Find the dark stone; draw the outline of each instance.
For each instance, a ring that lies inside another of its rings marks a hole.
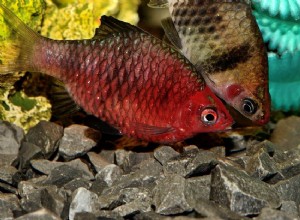
[[[104,189],[102,195],[112,194],[117,195],[120,191],[121,190],[125,188],[134,188],[138,187],[145,188],[152,190],[156,185],[158,180],[164,178],[162,171],[162,167],[160,163],[154,159],[153,158],[142,162],[142,163],[138,164],[134,172],[132,172],[129,174],[124,175],[117,181],[116,181],[112,187]]]
[[[275,162],[268,152],[264,151],[266,150],[262,148],[260,148],[256,153],[251,156],[247,162],[245,169],[250,176],[257,178],[261,180],[267,179],[270,177],[275,175],[278,171]]]
[[[278,148],[284,150],[288,150],[297,147],[300,143],[300,117],[294,116],[290,116],[290,117],[282,119],[277,123],[275,128],[271,136],[270,141],[274,143],[277,147]]]
[[[153,192],[153,204],[155,207],[155,212],[161,214],[166,215],[170,215],[182,213],[192,211],[193,208],[190,205],[187,200],[185,196],[185,191],[186,181],[182,176],[178,175],[167,175],[166,178],[161,180],[154,189]]]
[[[91,191],[95,193],[99,196],[101,195],[104,190],[104,189],[108,188],[108,186],[106,182],[102,179],[97,178],[97,177],[96,175],[96,180],[92,182],[92,184],[90,188],[88,189]]]
[[[292,201],[282,201],[282,206],[281,204],[280,210],[284,212],[290,216],[296,219],[299,219],[299,210],[297,205],[296,202]]]
[[[223,164],[219,164],[212,172],[212,177],[210,199],[215,202],[223,205],[229,208],[233,211],[243,216],[259,214],[261,209],[266,206],[277,208],[280,206],[280,199],[276,191],[273,187],[255,178],[250,177],[246,173],[235,168],[231,166]]]
[[[0,182],[4,182],[9,184],[13,184],[13,177],[18,171],[15,167],[7,165],[3,166],[1,166],[0,169]]]
[[[0,192],[7,192],[15,194],[17,194],[17,190],[14,186],[10,186],[12,185],[6,183],[0,182]]]
[[[297,205],[298,207],[300,204],[300,196],[299,198],[300,192],[300,185],[299,187],[300,181],[300,175],[298,175],[285,180],[280,181],[274,185],[274,189],[277,191],[279,196],[280,196],[281,200],[292,201],[294,201]]]
[[[99,154],[97,154],[94,152],[88,152],[87,154],[91,163],[96,171],[96,172],[100,172],[104,167],[110,164],[112,164],[103,157]]]
[[[121,149],[120,150],[116,150],[115,154],[116,164],[121,167],[124,171],[126,173],[130,173],[128,172],[132,171],[132,168],[137,165],[143,161],[153,157],[152,153],[137,153],[132,151],[128,151]]]
[[[137,214],[132,217],[133,220],[159,220],[163,219],[167,220],[166,218],[159,214],[152,211],[149,212],[141,213],[139,213]]]
[[[254,219],[261,220],[275,220],[273,219],[282,220],[294,220],[296,219],[291,216],[290,216],[286,213],[281,211],[272,209],[272,208],[267,207],[262,209],[260,215]]]
[[[44,155],[41,148],[38,146],[32,143],[28,142],[22,142],[20,150],[19,155],[20,168],[23,169],[28,168],[30,164],[30,161],[34,159],[39,159],[44,158]]]
[[[108,192],[109,193],[104,193],[99,197],[100,207],[101,209],[110,210],[111,210],[121,216],[125,216],[129,215],[134,214],[138,211],[147,211],[150,209],[151,203],[151,199],[152,197],[149,190],[145,188],[141,188],[127,187],[129,188],[124,188],[119,190],[118,192],[114,191]]]
[[[91,187],[92,183],[88,180],[81,178],[78,178],[74,179],[64,185],[64,189],[69,190],[72,192],[81,187],[88,189]]]
[[[167,164],[165,163],[167,162],[173,158],[180,155],[180,154],[171,147],[169,146],[162,146],[154,150],[154,155],[155,159],[156,159],[163,165]]]
[[[221,205],[208,200],[199,200],[194,203],[193,202],[193,207],[196,212],[202,217],[204,217],[210,219],[225,219],[223,220],[229,219],[227,220],[238,219],[240,220],[249,218],[243,217],[232,211],[228,208]]]
[[[20,217],[16,218],[16,220],[60,220],[60,218],[53,213],[46,209],[42,208],[34,212],[24,215],[23,215]]]
[[[275,153],[276,145],[270,141],[266,140],[263,141],[257,144],[249,145],[247,148],[246,156],[252,156],[258,153],[258,152],[262,152],[262,151],[267,153],[272,157]]]
[[[68,217],[68,211],[69,205],[67,201],[67,198],[66,193],[62,193],[55,188],[56,187],[52,187],[50,188],[46,188],[42,190],[41,191],[41,206],[45,208],[63,219],[67,219]]]
[[[69,215],[69,219],[72,220],[74,219],[76,213],[85,212],[89,212],[93,213],[97,211],[99,208],[99,203],[97,194],[94,193],[84,188],[79,188],[73,192],[72,198],[70,206]]]
[[[288,151],[283,151],[277,150],[273,158],[276,163],[276,164],[278,171],[282,177],[281,179],[279,178],[277,178],[278,180],[284,179],[288,179],[289,178],[297,175],[300,174],[300,149],[296,148],[293,149]],[[274,179],[273,182],[275,182]]]
[[[80,213],[75,213],[74,220],[97,220],[97,218],[95,214],[87,212],[78,212]]]
[[[2,216],[2,212],[0,212],[0,219],[5,219],[5,216],[3,215],[9,215],[14,212],[22,210],[20,204],[19,200],[17,196],[12,194],[2,193],[0,191],[0,211],[3,210],[3,211],[8,210],[9,210],[9,212],[5,212]]]
[[[81,125],[74,124],[64,129],[64,133],[60,143],[59,146],[59,154],[64,158],[67,160],[70,160],[80,156],[84,155],[90,150],[97,145],[97,144],[101,138],[101,135],[100,131]]]
[[[84,178],[89,179],[94,179],[94,177],[93,173],[89,170],[88,166],[79,159],[76,159],[69,162],[58,162],[41,159],[42,160],[32,160],[31,163],[32,167],[42,173],[49,175],[55,169],[63,165],[69,166],[85,174],[84,177]]]
[[[115,150],[100,150],[102,151],[98,154],[103,158],[105,158],[108,162],[112,164],[115,163]]]
[[[178,174],[184,177],[187,177],[207,174],[213,168],[214,168],[217,163],[216,157],[215,154],[209,151],[205,150],[198,150],[197,152],[193,151],[181,154],[180,156],[174,158],[166,163],[164,167],[164,170],[166,174]]]
[[[204,176],[194,177],[186,179],[185,194],[185,196],[191,200],[195,201],[195,203],[200,200],[209,200],[210,193],[211,175],[206,175]]]
[[[113,212],[117,213],[119,215],[124,217],[128,216],[133,215],[140,212],[146,212],[151,210],[151,204],[152,198],[151,194],[147,189],[133,188],[126,188],[122,190],[121,189],[119,197],[119,201],[121,205],[113,209]]]
[[[62,138],[63,134],[63,127],[54,123],[45,121],[40,121],[37,125],[29,129],[28,133],[26,134],[25,139],[26,141],[36,145],[37,146],[41,149],[43,154],[46,159],[50,158],[56,151],[58,147],[58,143],[61,138]]]
[[[11,124],[8,122],[0,120],[0,156],[1,154],[8,155],[17,155],[20,147],[21,142],[24,137],[24,131],[20,128],[13,124]]]
[[[121,168],[114,164],[110,164],[106,166],[100,171],[100,172],[96,174],[96,178],[101,179],[103,179],[107,184],[109,186],[113,185],[114,183],[115,182],[120,179],[122,174],[123,174],[123,170],[119,169]]]
[[[65,164],[63,165],[62,165],[53,169],[50,173],[46,180],[45,179],[44,184],[51,184],[61,187],[74,179],[79,178],[83,178],[89,180],[91,179],[91,176],[87,173],[80,169],[76,169],[71,166]]]

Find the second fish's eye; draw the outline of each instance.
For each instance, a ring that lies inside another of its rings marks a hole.
[[[204,109],[201,114],[201,121],[205,124],[209,124],[207,125],[214,124],[217,120],[217,113],[214,109],[208,108],[206,109]]]
[[[251,115],[255,114],[257,110],[257,104],[254,100],[247,98],[243,100],[243,106],[242,106],[244,113]]]

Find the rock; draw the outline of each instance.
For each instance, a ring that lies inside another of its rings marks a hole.
[[[41,149],[43,154],[46,159],[50,158],[56,151],[58,147],[58,143],[61,138],[62,138],[63,134],[63,127],[54,123],[45,121],[40,121],[37,125],[29,129],[29,130],[25,137],[26,142],[32,143],[33,144],[37,146]]]
[[[108,163],[109,162],[111,164],[115,163],[115,150],[108,150],[102,149],[104,150],[101,150],[99,154],[101,157],[106,159]]]
[[[13,177],[18,171],[15,167],[7,165],[3,165],[5,166],[0,166],[0,182],[4,182],[12,185],[13,183]]]
[[[110,164],[113,164],[109,162],[103,157],[99,154],[97,154],[94,152],[88,152],[87,154],[91,163],[96,171],[96,172],[100,172],[104,167]]]
[[[209,150],[215,154],[217,158],[218,157],[225,157],[226,155],[226,147],[224,146],[215,146],[217,147],[213,147],[209,149]]]
[[[132,217],[133,220],[163,220],[161,219],[165,220],[166,218],[159,214],[152,211],[149,212],[141,213],[139,213],[137,214]]]
[[[273,176],[278,172],[277,167],[274,160],[270,157],[269,153],[264,150],[266,149],[260,148],[255,154],[250,157],[246,164],[246,165],[245,169],[250,176],[257,178],[261,180],[267,179],[272,176]]]
[[[87,173],[81,169],[77,169],[69,165],[65,164],[63,165],[62,165],[53,169],[50,173],[46,180],[45,179],[44,184],[51,184],[61,187],[74,179],[79,178],[83,178],[87,180],[91,180],[91,175],[88,173]]]
[[[168,146],[162,146],[154,150],[154,155],[155,159],[156,159],[163,165],[167,164],[165,163],[167,162],[173,158],[180,155],[179,153],[175,151],[172,147]]]
[[[192,208],[186,199],[185,195],[185,191],[186,181],[182,176],[174,174],[170,175],[167,175],[166,178],[161,180],[154,189],[153,192],[153,204],[155,207],[155,212],[160,214],[167,215],[172,215],[187,212],[192,211]]]
[[[107,184],[109,186],[113,185],[114,182],[120,179],[123,172],[117,165],[113,164],[110,164],[106,166],[98,173],[97,173],[96,177],[99,179],[103,179]]]
[[[67,201],[67,197],[66,193],[59,192],[55,187],[47,188],[46,188],[41,191],[41,201],[42,207],[43,207],[55,214],[63,219],[67,219],[68,215],[68,211],[69,205]]]
[[[5,219],[5,215],[11,215],[11,213],[20,211],[22,210],[20,204],[19,200],[17,196],[12,194],[2,193],[0,191],[0,219]],[[3,212],[6,211],[5,213]]]
[[[8,122],[0,120],[0,156],[1,154],[8,155],[17,155],[20,147],[21,142],[24,137],[24,131],[20,128],[15,125],[11,124]]]
[[[277,147],[278,148],[284,150],[288,150],[297,147],[300,143],[300,117],[294,116],[290,116],[290,117],[282,119],[278,122],[272,134],[271,133],[270,141],[274,143]]]
[[[188,177],[206,174],[217,164],[217,161],[214,153],[204,150],[194,150],[189,152],[181,154],[180,156],[176,157],[169,161],[163,166],[165,173],[170,174],[178,174],[184,177]]]
[[[223,164],[219,164],[212,172],[212,177],[210,199],[215,202],[223,205],[229,208],[233,211],[243,216],[259,214],[261,209],[264,207],[269,206],[273,208],[278,208],[280,205],[280,199],[277,193],[273,187],[263,182],[249,176],[242,171],[238,170],[231,166]]]
[[[90,188],[88,189],[91,191],[95,193],[99,196],[101,195],[105,188],[106,190],[108,187],[107,183],[102,179],[97,177],[96,175],[96,180],[92,182],[92,184]]]
[[[70,203],[69,219],[72,220],[74,219],[76,213],[85,212],[92,212],[92,213],[97,211],[99,206],[98,198],[97,194],[94,193],[84,188],[79,188],[73,192],[71,204]]]
[[[75,179],[74,179],[70,181],[64,185],[64,189],[68,190],[72,192],[81,187],[88,189],[91,187],[92,183],[88,180],[81,178],[77,178]]]
[[[132,215],[140,212],[144,212],[151,211],[151,204],[152,198],[151,194],[147,189],[143,190],[136,188],[126,188],[120,192],[120,198],[123,198],[123,201],[120,201],[126,204],[124,204],[119,206],[112,210],[116,213],[119,215],[124,217]]]
[[[137,165],[143,161],[153,157],[151,153],[138,153],[130,151],[125,151],[127,150],[119,149],[121,150],[116,150],[115,155],[116,160],[116,164],[121,167],[124,171],[125,173],[129,173],[132,169],[133,167]]]
[[[14,219],[14,215],[12,211],[9,209],[1,209],[0,207],[0,219],[5,220],[10,220]]]
[[[93,173],[89,170],[88,166],[79,159],[77,159],[67,162],[58,162],[41,159],[39,160],[32,160],[31,163],[32,167],[40,172],[48,175],[55,169],[63,165],[66,165],[71,167],[85,174],[84,177],[88,179],[94,179],[94,177]]]
[[[151,203],[151,199],[152,197],[149,190],[145,188],[129,187],[121,189],[118,191],[112,191],[106,192],[99,196],[100,208],[106,210],[112,210],[119,215],[122,216],[133,214],[138,210],[142,211],[146,211],[150,209]]]
[[[249,218],[243,217],[232,211],[228,208],[227,207],[223,207],[221,204],[217,204],[213,202],[208,200],[202,199],[203,200],[199,200],[195,203],[193,205],[194,210],[198,213],[197,214],[203,217],[210,219],[222,219],[226,220],[227,219],[229,220],[234,219],[238,219],[240,220]]]
[[[300,192],[300,185],[299,187],[300,179],[300,175],[296,175],[298,176],[295,176],[286,180],[279,181],[279,182],[274,185],[274,189],[277,191],[279,196],[280,196],[281,200],[290,201],[294,201],[298,207],[300,204],[300,196],[299,198]]]
[[[103,210],[93,213],[87,212],[80,212],[75,214],[74,220],[122,220],[125,218],[123,218],[116,213],[111,211]]]
[[[41,209],[34,212],[24,215],[20,217],[16,218],[16,220],[60,220],[60,218],[48,210],[46,209]]]
[[[46,195],[44,190],[55,191],[58,189],[54,186],[40,186],[37,188],[33,188],[33,189],[29,191],[27,190],[22,192],[20,203],[22,207],[22,209],[29,213],[32,212],[36,211],[42,208],[47,208],[43,206],[46,204],[46,206],[50,206],[52,205],[47,203],[50,202],[54,202],[52,201],[47,201],[42,197]]]
[[[194,177],[186,179],[185,194],[186,198],[188,198],[190,199],[189,203],[192,204],[197,203],[197,201],[202,200],[209,200],[210,193],[211,175],[206,175],[204,176]],[[193,202],[191,201],[192,199],[193,201]]]
[[[253,144],[248,146],[247,149],[246,155],[248,156],[252,156],[258,153],[259,152],[263,152],[261,151],[268,153],[272,158],[275,152],[276,147],[277,148],[275,144],[268,140],[265,140],[257,144]]]
[[[0,154],[0,166],[10,165],[14,164],[12,163],[17,160],[18,156],[18,154]]]
[[[276,219],[281,220],[294,220],[296,219],[290,216],[286,213],[281,211],[272,209],[273,208],[265,207],[267,208],[263,208],[259,216],[253,219],[260,220],[272,220]]]
[[[27,142],[23,141],[25,142],[22,142],[20,150],[19,155],[20,168],[23,169],[28,168],[31,160],[36,159],[44,158],[44,155],[41,148],[33,143]]]
[[[299,219],[299,212],[298,207],[296,203],[297,202],[291,201],[282,201],[282,206],[281,204],[280,210],[284,212],[290,216],[296,219]]]
[[[125,175],[122,175],[120,179],[116,181],[112,187],[106,188],[103,191],[102,195],[114,195],[118,196],[118,194],[122,189],[127,188],[137,187],[144,188],[151,190],[157,185],[157,181],[158,181],[164,177],[162,173],[162,167],[160,163],[154,159],[153,158],[142,162],[142,163],[138,164],[135,170],[135,171]]]
[[[300,148],[298,147],[288,151],[281,151],[277,150],[273,158],[276,163],[276,164],[278,171],[278,173],[283,177],[280,179],[279,177],[278,181],[284,179],[288,179],[289,178],[300,174]],[[275,182],[274,180],[273,183]]]
[[[59,154],[64,158],[67,160],[73,159],[77,157],[81,156],[85,154],[90,150],[97,145],[97,142],[99,142],[101,138],[101,134],[100,131],[90,128],[86,126],[74,124],[64,129],[64,134],[61,141],[59,145]]]

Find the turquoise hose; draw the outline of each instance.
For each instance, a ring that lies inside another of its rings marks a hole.
[[[256,18],[264,40],[268,47],[269,73],[269,80],[270,92],[272,100],[272,106],[273,110],[279,110],[288,111],[292,110],[296,111],[300,111],[300,1],[294,0],[252,0],[254,10],[253,13]]]

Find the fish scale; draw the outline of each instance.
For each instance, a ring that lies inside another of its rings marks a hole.
[[[136,27],[104,15],[101,19],[101,26],[97,29],[93,39],[87,40],[58,41],[45,38],[38,35],[31,30],[6,8],[0,4],[4,17],[18,35],[17,42],[20,48],[19,55],[14,59],[15,67],[0,64],[0,72],[20,70],[26,70],[45,73],[62,81],[70,95],[79,106],[88,113],[96,116],[118,129],[121,133],[148,141],[167,143],[180,141],[193,136],[201,132],[207,132],[222,131],[229,128],[233,122],[231,117],[223,104],[206,85],[204,80],[191,63],[174,48]]]

